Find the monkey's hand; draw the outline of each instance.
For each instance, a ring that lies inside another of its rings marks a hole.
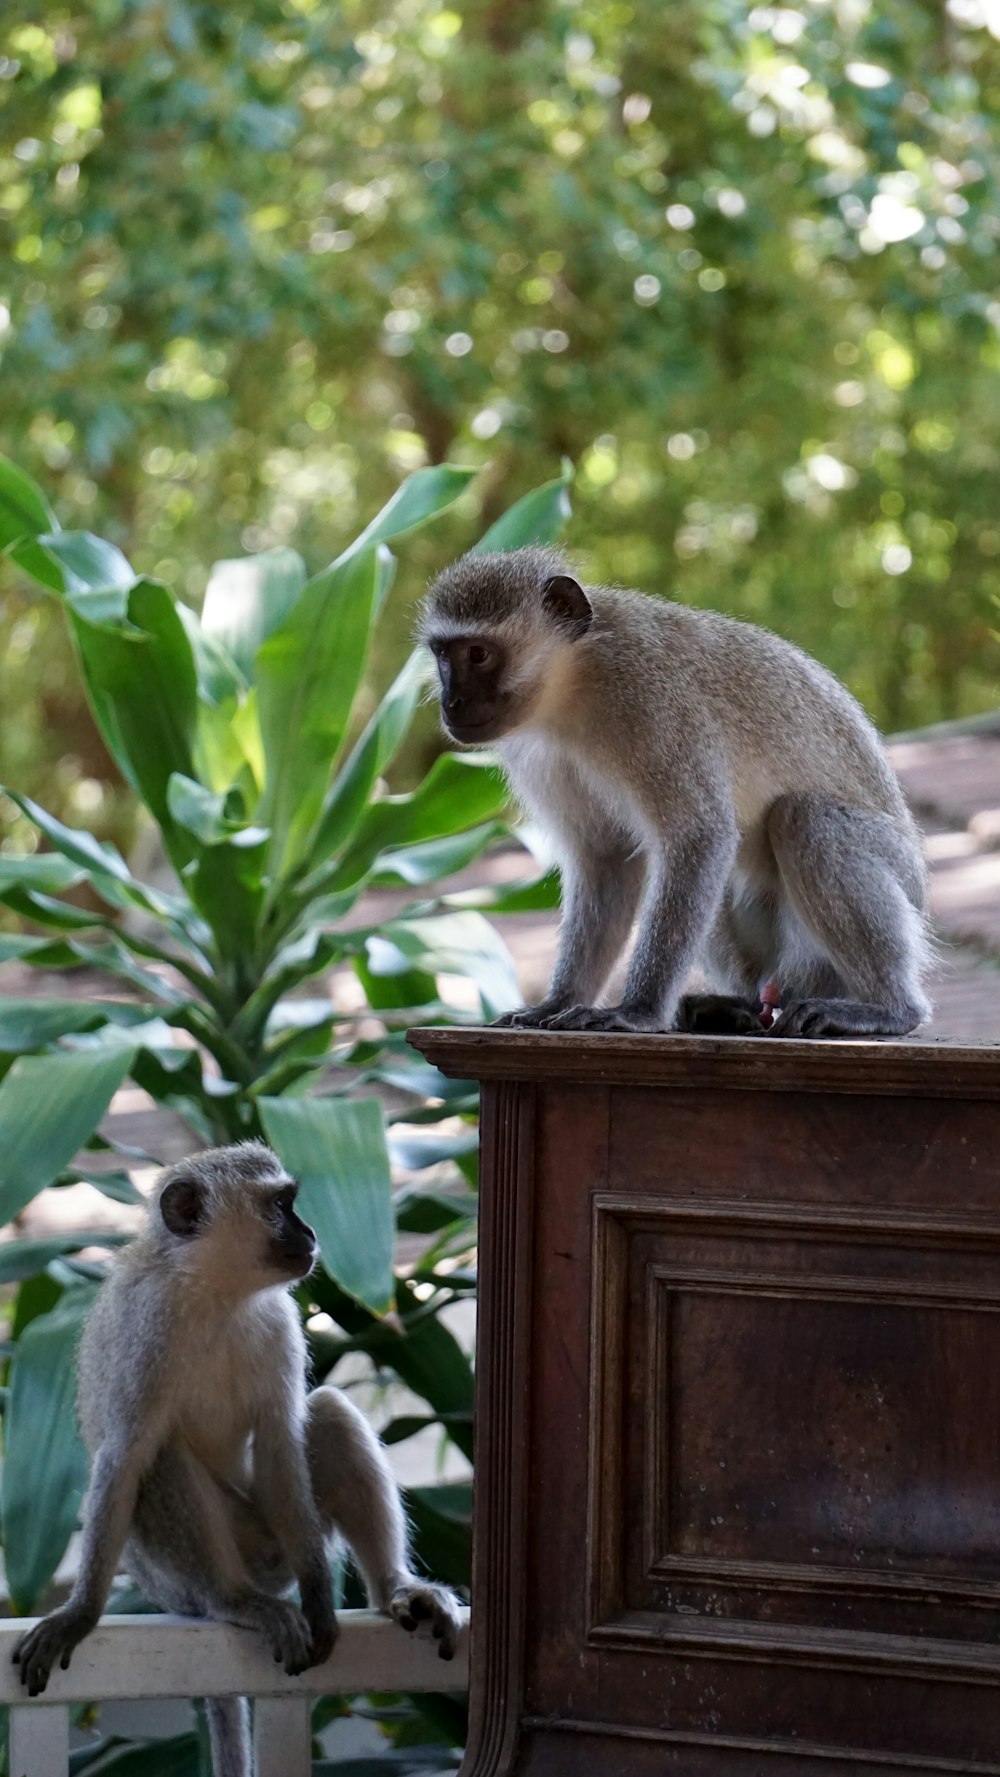
[[[555,1031],[621,1032],[629,1033],[662,1032],[665,1027],[660,1013],[649,1006],[633,1003],[623,1003],[617,1006],[600,1008],[575,1005],[538,1021],[540,1028]]]
[[[322,1664],[331,1654],[339,1634],[339,1625],[334,1609],[329,1570],[324,1559],[321,1573],[300,1581],[302,1612],[309,1627],[312,1643],[310,1665]]]
[[[70,1602],[43,1619],[21,1639],[13,1655],[13,1662],[19,1666],[21,1679],[31,1697],[43,1694],[52,1668],[58,1662],[63,1671],[68,1668],[73,1650],[95,1626],[97,1619],[93,1614]]]
[[[288,1675],[295,1676],[317,1662],[313,1652],[313,1634],[303,1610],[287,1599],[263,1597],[258,1600],[257,1608],[262,1630],[272,1647],[275,1663],[281,1664]]]
[[[389,1604],[389,1615],[407,1631],[415,1632],[421,1624],[429,1625],[433,1638],[439,1642],[439,1657],[450,1661],[455,1655],[460,1625],[457,1600],[447,1588],[433,1583],[422,1581],[414,1577],[407,1580],[395,1590]]]

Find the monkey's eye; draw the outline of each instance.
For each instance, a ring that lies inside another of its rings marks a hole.
[[[480,644],[473,644],[469,647],[468,658],[470,665],[479,666],[486,664],[492,655],[489,648]]]
[[[293,1212],[297,1193],[297,1186],[293,1185],[285,1188],[279,1192],[275,1193],[272,1199],[272,1207],[281,1215],[288,1215]]]

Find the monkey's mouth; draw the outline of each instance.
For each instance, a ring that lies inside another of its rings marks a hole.
[[[316,1241],[304,1242],[275,1241],[272,1246],[273,1259],[276,1267],[291,1278],[303,1278],[311,1272],[316,1261],[317,1245]]]
[[[473,744],[491,739],[495,733],[503,729],[503,718],[501,712],[493,711],[482,719],[475,721],[444,716],[444,724],[449,734],[458,741]]]

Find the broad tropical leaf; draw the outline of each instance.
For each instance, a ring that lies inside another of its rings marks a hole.
[[[394,1298],[391,1178],[381,1107],[373,1100],[350,1101],[328,1098],[300,1099],[264,1098],[259,1104],[266,1135],[290,1173],[300,1181],[300,1205],[303,1217],[315,1227],[325,1268],[348,1294],[377,1314],[390,1309]]]
[[[485,1017],[493,1018],[521,1003],[513,961],[497,930],[477,912],[443,914],[431,918],[387,922],[366,939],[368,966],[374,975],[391,975],[415,968],[430,974],[457,974],[473,980],[480,991]]]
[[[55,527],[56,521],[40,488],[19,468],[5,456],[0,456],[0,550],[5,550],[20,538],[37,536]]]
[[[51,997],[22,999],[13,997],[0,998],[0,1053],[15,1053],[36,1050],[54,1042],[70,1033],[94,1031],[111,1020],[118,1025],[138,1025],[148,1017],[148,1009],[141,1006],[78,1000],[63,1000]]]
[[[74,615],[74,632],[94,711],[106,742],[125,778],[136,788],[159,822],[170,857],[179,868],[192,854],[191,838],[174,823],[168,805],[167,788],[172,772],[193,776],[192,752],[197,712],[197,675],[191,646],[171,593],[156,581],[140,580],[128,596],[129,628],[98,626]]]
[[[256,661],[258,711],[265,758],[266,787],[256,816],[273,834],[273,869],[277,875],[304,853],[305,842],[321,810],[332,763],[341,743],[366,662],[380,563],[374,549],[329,568],[306,586],[288,617],[260,648]]]
[[[528,545],[554,542],[571,514],[568,490],[572,480],[572,467],[567,464],[560,477],[532,491],[517,502],[492,525],[475,546],[474,552],[508,551]]]
[[[73,611],[94,623],[121,623],[127,616],[129,589],[137,582],[135,572],[121,551],[114,545],[90,533],[56,530],[17,545],[10,553],[18,564],[51,591],[64,598]]]
[[[61,1173],[88,1140],[128,1071],[135,1051],[125,1048],[56,1053],[23,1057],[14,1063],[0,1083],[0,1153],[4,1157],[0,1179],[0,1220],[9,1221]]]
[[[507,790],[492,761],[477,754],[445,754],[438,758],[419,787],[408,795],[387,798],[369,805],[358,824],[356,834],[331,879],[332,888],[346,887],[367,873],[378,856],[389,849],[441,838],[500,817],[507,803]]]
[[[446,464],[420,469],[411,474],[366,528],[338,558],[338,564],[378,543],[385,543],[421,526],[452,503],[465,489],[478,472],[474,469],[465,469]]]
[[[394,756],[408,728],[417,705],[428,668],[417,650],[405,664],[356,743],[330,789],[310,852],[309,864],[317,865],[346,842],[364,808],[373,785]]]
[[[216,672],[227,655],[246,685],[253,681],[254,662],[261,645],[289,616],[306,584],[307,574],[301,557],[291,548],[277,548],[244,558],[219,561],[213,566],[205,595],[200,627],[208,647],[217,644],[224,652],[213,656]]]
[[[67,1293],[54,1311],[34,1318],[18,1339],[12,1370],[10,1405],[5,1427],[3,1478],[3,1512],[7,1579],[15,1609],[22,1614],[29,1612],[53,1576],[76,1524],[87,1477],[87,1460],[75,1422],[76,1350],[84,1320],[93,1300],[93,1289],[78,1287]]]

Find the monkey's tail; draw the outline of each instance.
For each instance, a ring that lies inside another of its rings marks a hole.
[[[210,1739],[213,1777],[252,1777],[251,1741],[248,1702],[243,1696],[205,1698],[205,1707]]]

